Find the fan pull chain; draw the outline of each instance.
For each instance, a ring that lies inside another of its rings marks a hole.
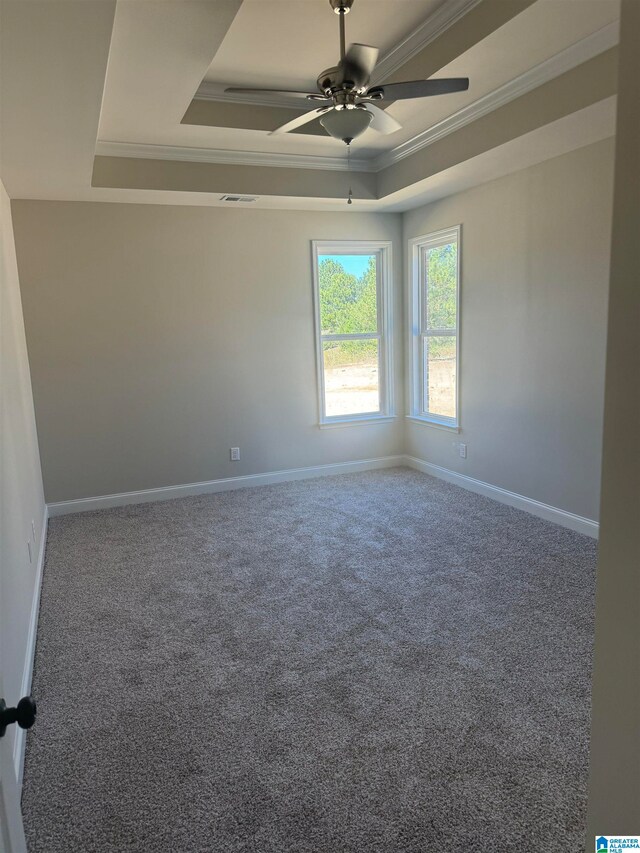
[[[350,143],[347,143],[347,170],[350,177],[350,153],[351,151],[350,147]],[[351,184],[351,180],[349,180],[349,188],[347,200],[347,204],[352,205],[352,198],[353,194]]]

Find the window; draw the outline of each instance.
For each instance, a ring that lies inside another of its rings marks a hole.
[[[409,242],[411,348],[410,359],[410,417],[423,421],[457,429],[459,421],[458,403],[459,347],[459,262],[460,226],[452,228],[414,239]]]
[[[313,255],[320,426],[327,426],[380,420],[392,417],[391,387],[390,304],[389,300],[391,244],[386,242],[313,242]]]

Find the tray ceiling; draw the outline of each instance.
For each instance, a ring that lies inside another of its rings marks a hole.
[[[269,136],[284,111],[281,105],[254,106],[215,97],[227,84],[311,87],[318,73],[336,60],[338,23],[326,0],[97,0],[3,0],[2,57],[2,173],[12,197],[115,198],[212,203],[223,193],[246,192],[279,199],[276,204],[327,206],[340,196],[343,181],[330,176],[345,167],[345,145],[329,137],[304,133]],[[571,134],[548,133],[548,139],[563,139],[558,151],[612,134],[612,110],[589,111],[589,107],[614,95],[619,0],[385,0],[357,0],[347,20],[347,40],[379,45],[382,57],[376,82],[435,76],[470,76],[469,92],[388,105],[389,112],[403,124],[403,130],[385,138],[369,130],[353,145],[354,170],[366,173],[359,181],[362,203],[380,210],[393,202],[391,196],[442,169],[449,176],[458,163],[469,181],[470,163],[487,163],[487,152],[576,112]],[[195,105],[202,118],[190,119]],[[526,148],[510,144],[510,153]],[[515,156],[507,168],[517,168]]]

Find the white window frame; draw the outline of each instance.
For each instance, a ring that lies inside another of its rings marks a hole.
[[[348,426],[389,421],[394,419],[392,320],[392,241],[353,241],[312,241],[312,258],[318,401],[319,428]],[[322,335],[321,323],[318,264],[319,255],[348,254],[377,255],[376,267],[378,331],[374,333]],[[327,416],[325,409],[325,389],[323,343],[330,340],[372,340],[378,340],[380,411],[375,413],[358,413],[340,416]]]
[[[461,339],[460,316],[461,250],[462,225],[457,225],[408,240],[408,306],[409,310],[408,327],[410,331],[408,360],[409,368],[409,386],[408,390],[409,408],[408,418],[421,423],[460,432],[460,348]],[[426,309],[424,289],[424,259],[425,251],[454,241],[457,243],[456,271],[456,329],[426,330]],[[456,418],[430,413],[425,399],[424,348],[425,338],[431,336],[456,336]]]

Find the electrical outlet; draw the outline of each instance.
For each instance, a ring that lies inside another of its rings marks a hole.
[[[467,447],[466,443],[459,443],[459,454],[461,458],[467,458]]]
[[[231,461],[239,461],[240,459],[240,448],[238,447],[234,447],[230,448],[230,457]]]

